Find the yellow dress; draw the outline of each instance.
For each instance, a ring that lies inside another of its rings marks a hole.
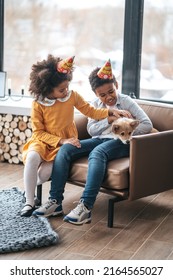
[[[99,120],[108,117],[108,109],[96,109],[91,105],[87,102],[76,92],[72,91],[70,98],[66,102],[61,102],[57,100],[52,106],[47,106],[43,105],[36,101],[33,101],[32,106],[31,116],[32,128],[33,134],[29,141],[24,145],[23,150],[23,161],[25,164],[27,153],[32,150],[33,150],[39,153],[43,160],[48,161],[52,161],[55,157],[57,153],[60,148],[59,141],[63,138],[65,139],[74,137],[78,139],[78,134],[76,126],[74,120],[74,108],[78,109],[82,113],[88,117]]]

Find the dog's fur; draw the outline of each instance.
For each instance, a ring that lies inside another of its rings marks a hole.
[[[159,132],[157,129],[153,128],[152,129],[150,133],[155,133]]]
[[[105,134],[112,133],[112,134],[115,139],[119,138],[124,144],[128,144],[130,141],[132,134],[135,129],[139,124],[139,121],[134,119],[129,118],[125,118],[124,117],[120,118],[116,119],[118,120],[113,121],[112,125],[101,134]]]

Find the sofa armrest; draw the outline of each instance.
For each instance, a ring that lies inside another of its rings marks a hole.
[[[173,130],[166,131],[152,134],[138,136],[134,136],[131,141],[130,146],[130,166],[129,171],[130,173],[129,200],[133,200],[150,195],[159,193],[167,190],[173,188],[173,134]]]

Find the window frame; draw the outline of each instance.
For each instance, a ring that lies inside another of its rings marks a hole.
[[[4,62],[4,0],[0,0],[0,71],[3,72]]]
[[[144,3],[145,0],[125,0],[125,8],[124,25],[123,52],[122,75],[122,92],[133,97],[140,99],[140,83],[141,60],[142,50],[142,37],[143,25]],[[4,72],[4,11],[4,0],[0,0],[0,71]],[[168,103],[172,104],[173,102],[169,101],[151,100],[154,101],[164,103]],[[149,98],[144,100],[150,100]]]
[[[122,79],[122,92],[128,95],[132,95],[134,94],[136,98],[140,98],[140,80],[141,60],[142,38],[143,19],[144,5],[144,0],[126,0],[125,3],[124,32],[123,60]]]

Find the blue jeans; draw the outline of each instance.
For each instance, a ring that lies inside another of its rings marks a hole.
[[[83,157],[88,156],[88,170],[86,182],[84,191],[81,198],[86,206],[90,209],[93,207],[97,195],[104,179],[106,173],[107,167],[107,163],[112,160],[129,156],[129,144],[123,144],[119,139],[117,140],[106,138],[102,139],[98,138],[90,138],[92,139],[80,140],[81,148],[78,148],[70,144],[64,144],[60,149],[57,154],[53,165],[51,186],[50,193],[50,199],[56,199],[60,205],[64,197],[63,196],[65,185],[67,181],[69,174],[71,163],[76,160]]]

